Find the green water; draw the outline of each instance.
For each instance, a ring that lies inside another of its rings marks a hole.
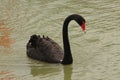
[[[0,0],[0,80],[119,80],[120,78],[120,25],[119,27],[120,21],[120,0],[89,0],[91,1],[85,0]],[[50,37],[53,39],[62,46],[62,27],[64,19],[69,15],[74,13],[79,14],[83,16],[86,20],[87,32],[88,33],[84,34],[78,25],[73,21],[70,23],[69,28],[69,34],[72,52],[72,53],[74,60],[73,64],[71,65],[64,66],[60,64],[50,64],[30,59],[26,56],[26,43],[28,42],[30,35],[35,34],[45,35]]]

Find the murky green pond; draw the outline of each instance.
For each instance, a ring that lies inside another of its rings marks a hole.
[[[120,78],[120,22],[120,0],[0,0],[0,80],[119,80]],[[70,24],[69,29],[69,34],[72,52],[73,57],[75,62],[71,65],[64,66],[60,64],[51,64],[38,61],[34,60],[31,59],[26,56],[26,44],[29,39],[30,35],[35,34],[46,35],[52,38],[53,39],[62,46],[62,27],[64,19],[69,15],[74,13],[79,14],[83,16],[86,20],[87,32],[85,35],[78,26],[73,20]]]

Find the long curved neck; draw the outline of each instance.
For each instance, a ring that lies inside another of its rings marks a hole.
[[[72,64],[73,60],[70,47],[68,35],[68,26],[71,20],[75,20],[75,18],[73,14],[72,16],[68,16],[65,20],[63,26],[62,34],[63,32],[62,36],[63,34],[63,41],[64,53],[64,57],[62,63],[63,64]]]

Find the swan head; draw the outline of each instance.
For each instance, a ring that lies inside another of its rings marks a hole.
[[[75,20],[74,18],[74,20],[79,24],[84,32],[86,32],[86,24],[85,26],[86,21],[82,16],[75,14],[74,15]]]

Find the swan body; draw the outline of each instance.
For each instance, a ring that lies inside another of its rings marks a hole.
[[[39,35],[32,35],[30,40],[27,45],[27,55],[32,58],[35,59],[51,63],[60,63],[62,61],[64,54],[64,52],[60,46],[54,41],[48,37],[44,37],[43,35],[42,39]],[[33,43],[29,43],[32,41],[33,39]]]
[[[68,35],[68,26],[71,20],[75,20],[81,27],[84,32],[85,30],[85,20],[82,16],[75,14],[71,14],[73,15],[68,16],[65,20],[63,24],[62,34],[63,36],[63,45],[64,51],[55,41],[48,37],[45,37],[44,34],[42,38],[40,35],[35,35],[35,34],[31,36],[29,41],[28,42],[26,47],[27,49],[27,55],[28,57],[42,61],[43,61],[51,63],[57,63],[68,64],[72,64],[73,62],[73,60],[70,47]]]

